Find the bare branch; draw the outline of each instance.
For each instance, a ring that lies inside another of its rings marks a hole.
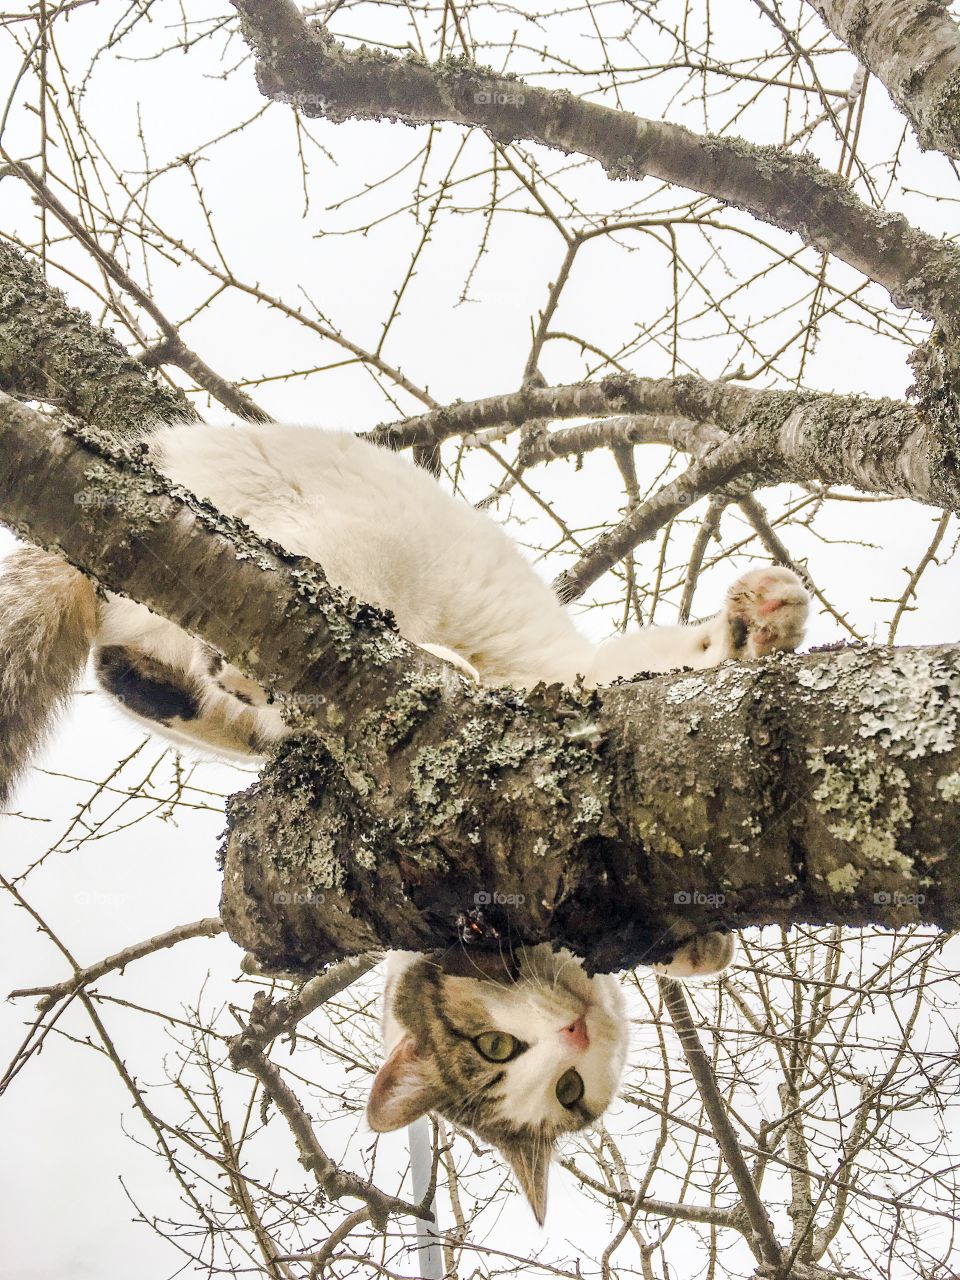
[[[244,21],[244,30],[259,59],[259,85],[266,95],[294,105],[306,115],[325,115],[332,120],[386,118],[412,123],[448,121],[479,127],[501,142],[521,138],[598,160],[613,178],[653,177],[707,194],[747,210],[767,222],[802,235],[806,242],[839,258],[886,288],[897,306],[912,306],[942,325],[954,337],[960,336],[960,255],[954,247],[909,225],[902,216],[876,211],[859,200],[845,182],[802,155],[721,137],[704,137],[671,123],[644,119],[562,93],[554,93],[454,59],[435,67],[415,58],[402,59],[364,48],[349,52],[320,25],[308,25],[293,0],[233,0]]]
[[[93,983],[110,972],[123,970],[134,961],[192,938],[217,936],[225,930],[219,917],[210,917],[179,926],[137,944],[133,944],[95,964],[77,970],[71,978],[52,986],[19,989],[9,992],[9,998],[40,996],[39,1008],[44,1011],[48,1010],[58,1001]]]

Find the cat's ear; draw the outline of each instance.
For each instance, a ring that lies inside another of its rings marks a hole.
[[[553,1154],[553,1145],[535,1137],[527,1142],[518,1142],[501,1148],[502,1155],[510,1166],[526,1197],[539,1225],[543,1226],[545,1218],[549,1169]]]
[[[367,1120],[374,1132],[390,1132],[413,1122],[430,1110],[433,1090],[426,1064],[418,1055],[414,1037],[406,1035],[389,1055],[374,1079],[367,1105]]]

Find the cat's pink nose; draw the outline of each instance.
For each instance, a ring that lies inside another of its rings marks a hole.
[[[589,1045],[589,1035],[587,1029],[585,1016],[581,1015],[575,1022],[561,1029],[559,1034],[567,1047],[579,1051],[585,1050]]]

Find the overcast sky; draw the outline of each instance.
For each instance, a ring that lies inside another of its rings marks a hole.
[[[246,783],[237,770],[186,761],[191,786],[177,811],[126,795],[152,771],[151,796],[169,796],[175,761],[92,693],[88,682],[16,796],[16,815],[0,819],[0,866],[10,876],[56,847],[24,885],[30,901],[84,964],[173,925],[218,912],[219,880],[214,858],[223,821],[219,797]],[[165,1277],[181,1264],[173,1248],[140,1223],[124,1188],[151,1214],[177,1213],[175,1193],[115,1071],[99,1054],[71,1041],[89,1034],[83,1013],[72,1009],[2,1101],[0,1279],[21,1280],[65,1274],[107,1280]],[[380,223],[364,237],[337,234],[361,222],[375,223],[409,196],[409,175],[337,208],[364,184],[398,170],[422,146],[423,132],[388,124],[313,124],[313,133],[336,160],[312,151],[305,214],[290,110],[276,106],[197,166],[225,258],[241,276],[294,303],[312,302],[362,345],[372,345],[420,234],[409,214]],[[471,285],[472,301],[457,306],[477,241],[477,214],[444,219],[430,245],[383,354],[441,402],[500,392],[518,385],[531,328],[564,252],[560,238],[530,216],[501,217]],[[141,130],[155,169],[260,111],[263,104],[238,41],[221,58],[222,40],[152,61],[167,22],[175,34],[179,8],[167,2],[123,45],[105,54],[82,100],[86,125],[118,170],[142,170]],[[790,548],[868,638],[883,639],[894,598],[931,537],[939,513],[898,503],[829,507],[813,530],[791,529]],[[639,237],[629,252],[597,241],[579,259],[553,327],[580,331],[598,346],[615,348],[670,304],[671,278],[662,246]],[[203,313],[184,333],[213,369],[235,379],[283,374],[339,357],[263,305],[231,296]],[[201,998],[209,1016],[227,999],[245,1003],[252,989],[235,987],[239,951],[223,939],[195,941],[149,959],[102,988],[149,1008],[171,1010]],[[311,377],[274,380],[251,392],[277,419],[359,430],[398,416],[372,378],[354,366]],[[837,318],[827,318],[805,372],[806,386],[902,398],[910,381],[904,346]],[[583,530],[611,516],[620,482],[609,459],[591,456],[582,468],[560,462],[536,477],[542,494]],[[175,1026],[109,1005],[102,1010],[132,1073],[155,1087],[157,1108],[172,1105],[162,1066],[175,1056]],[[0,898],[4,989],[61,979],[65,963],[25,913]],[[890,203],[935,232],[953,230],[956,206],[905,193],[903,188],[948,193],[952,179],[942,158],[920,155],[908,140]],[[953,560],[923,577],[916,611],[900,626],[900,643],[956,640],[957,562]],[[213,256],[195,196],[182,167],[152,187],[149,211],[171,234]],[[187,316],[209,290],[197,268],[153,253],[143,282],[169,316]],[[108,25],[103,6],[79,9],[59,30],[59,56],[78,82]],[[551,1246],[589,1240],[594,1220],[567,1176],[554,1176]],[[703,107],[652,83],[627,86],[622,104],[632,110],[704,128]],[[589,209],[619,208],[651,189],[643,183],[612,184],[595,165],[582,165],[564,180]],[[753,5],[733,1],[714,56],[737,56],[768,38]],[[872,160],[886,153],[901,124],[875,83],[860,152]],[[15,155],[36,153],[37,123],[28,75],[10,117],[3,144]],[[0,182],[5,230],[34,241],[37,210],[11,177]],[[741,241],[728,247],[725,272],[710,264],[703,243],[690,237],[687,248],[730,287],[767,259]],[[359,1169],[366,1142],[355,1113],[323,1129],[332,1154]],[[707,377],[727,372],[735,344],[704,327],[704,341],[683,351]],[[585,365],[571,344],[551,343],[541,365],[550,382],[574,381]],[[791,285],[782,271],[744,291],[743,315],[764,315]],[[522,517],[514,532],[532,548],[551,541],[550,524],[521,500],[497,514]],[[30,1004],[0,1004],[0,1044],[6,1062],[21,1038]],[[754,142],[781,141],[783,121],[760,107],[746,113],[739,128]],[[736,566],[727,564],[705,576],[694,610],[704,616],[718,607]],[[356,10],[344,29],[387,39],[396,13]],[[491,461],[475,461],[463,480],[465,495],[477,501],[500,477]],[[635,373],[668,374],[671,364],[661,345],[650,341],[630,362]],[[572,58],[597,58],[582,14],[562,28]],[[529,1244],[530,1222],[515,1202],[493,1237]],[[436,173],[464,140],[452,126],[437,137]],[[814,616],[810,643],[844,638],[834,618]],[[0,82],[8,84],[19,69],[19,54],[0,39]],[[582,623],[596,637],[612,631],[616,613],[594,611]],[[85,253],[66,244],[56,258],[90,277]],[[63,274],[55,276],[74,302],[93,310],[91,295]],[[650,448],[637,456],[644,475],[653,476],[667,457]],[[487,163],[488,143],[476,134],[466,144],[479,169]],[[847,86],[855,64],[838,55],[832,85]],[[80,820],[97,783],[133,754]],[[675,562],[682,563],[693,522],[677,531]],[[655,546],[639,552],[640,573],[653,574]],[[197,400],[209,421],[226,420],[224,409]],[[547,578],[564,566],[557,557],[536,563]],[[227,6],[190,5],[194,21]],[[400,392],[399,412],[416,412],[415,400]],[[486,188],[464,183],[465,206]],[[403,1136],[392,1140],[398,1171],[403,1162]],[[733,541],[738,518],[727,515],[723,533]],[[671,622],[676,594],[657,617]],[[764,497],[775,511],[786,493]],[[710,116],[715,129],[733,110]],[[0,552],[15,545],[0,531]]]

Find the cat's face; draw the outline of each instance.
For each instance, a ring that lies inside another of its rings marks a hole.
[[[601,1115],[616,1094],[627,1050],[627,1027],[620,988],[612,975],[587,976],[576,956],[544,946],[519,950],[511,960],[465,951],[424,957],[401,952],[390,958],[385,996],[384,1034],[389,1053],[371,1088],[367,1114],[372,1129],[389,1132],[431,1110],[468,1129],[499,1149],[512,1168],[540,1223],[544,1218],[549,1165],[556,1140],[562,1134],[583,1128]]]

